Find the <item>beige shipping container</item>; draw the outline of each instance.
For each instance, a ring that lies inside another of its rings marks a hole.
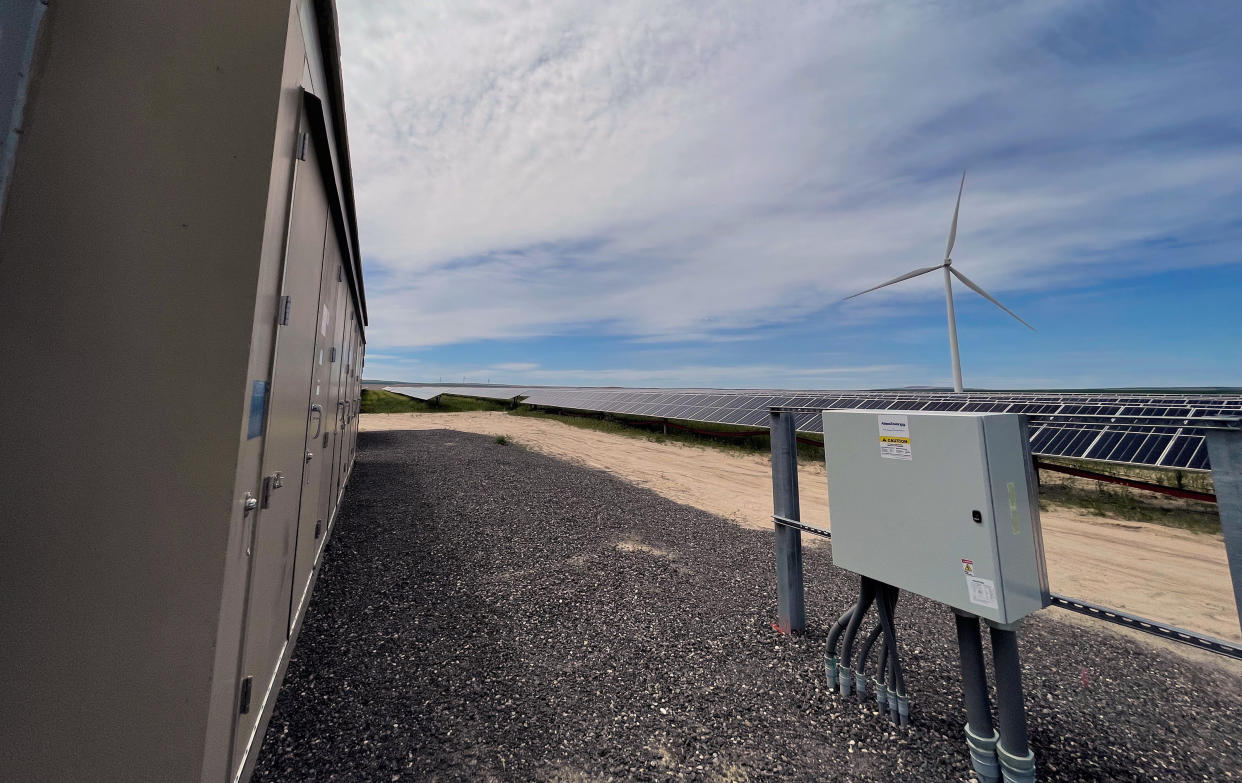
[[[16,0],[0,11],[0,122],[4,122],[0,232],[0,353],[9,365],[0,413],[0,665],[7,687],[0,705],[0,781],[234,781],[249,778],[354,458],[366,318],[333,2],[329,0],[69,3]]]

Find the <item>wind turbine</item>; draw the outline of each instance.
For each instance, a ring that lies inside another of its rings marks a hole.
[[[951,254],[955,241],[960,205],[966,173],[964,170],[962,177],[947,244],[944,261],[940,264],[915,270],[873,287],[847,297],[842,302],[905,280],[943,269],[949,335],[954,384],[954,391],[960,394],[963,390],[951,279],[951,275],[957,277],[961,282],[1033,331],[1034,327],[1025,321],[952,266]]]

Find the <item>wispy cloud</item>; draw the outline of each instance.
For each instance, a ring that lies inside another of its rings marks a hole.
[[[527,372],[535,370],[540,366],[538,363],[528,362],[503,362],[490,365],[491,369],[510,372]]]
[[[1242,15],[1237,4],[1119,6],[1065,2],[998,4],[767,3],[553,2],[524,5],[481,1],[444,3],[340,3],[351,137],[366,261],[382,283],[370,287],[371,345],[380,349],[584,333],[622,336],[646,342],[745,339],[749,330],[796,321],[875,281],[940,259],[959,171],[970,168],[956,257],[971,277],[995,293],[1059,290],[1162,268],[1239,261],[1242,107],[1234,81],[1242,63],[1234,40]],[[845,324],[884,316],[894,304],[937,296],[930,276],[828,313]]]
[[[490,382],[528,385],[697,387],[746,388],[835,388],[858,385],[865,379],[884,378],[895,384],[905,368],[900,365],[874,365],[809,367],[776,364],[653,366],[618,367],[614,368],[506,369],[493,366],[439,365],[420,368],[418,378],[408,377],[409,367],[385,362],[367,363],[367,377],[434,382]]]

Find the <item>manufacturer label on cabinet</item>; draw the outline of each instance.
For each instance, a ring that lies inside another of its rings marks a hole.
[[[889,414],[878,415],[880,454],[883,458],[902,460],[911,460],[912,456],[908,417],[905,415]]]
[[[993,609],[998,609],[997,595],[994,581],[973,576],[968,574],[966,578],[971,603]]]

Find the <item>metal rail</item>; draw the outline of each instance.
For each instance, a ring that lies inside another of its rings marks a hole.
[[[1043,459],[1036,458],[1033,462],[1035,468],[1086,479],[1116,484],[1155,493],[1213,504],[1218,502],[1215,494],[1177,488],[1133,479],[1126,477],[1100,473],[1047,462]]]
[[[1114,624],[1238,660],[1242,660],[1242,645],[1139,616],[1086,601],[1052,593],[1051,606],[1075,612],[1082,615]],[[830,531],[774,514],[772,518],[776,524],[826,538],[831,538]]]
[[[806,532],[825,538],[831,538],[831,532],[825,529],[812,526],[774,514],[772,518],[774,522],[780,525]]]
[[[1071,598],[1053,593],[1051,597],[1051,605],[1090,617],[1191,646],[1238,660],[1242,660],[1242,645],[1145,618],[1078,599]]]

